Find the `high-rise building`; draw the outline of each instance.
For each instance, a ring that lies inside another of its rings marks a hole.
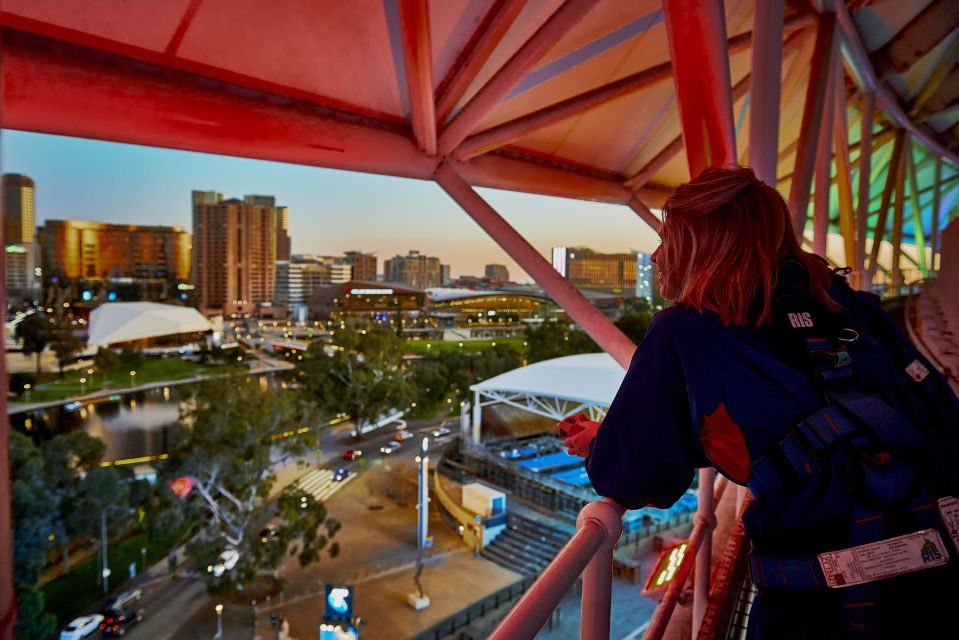
[[[636,290],[637,274],[637,253],[600,253],[584,247],[554,247],[552,251],[552,264],[555,269],[576,287],[589,290],[600,291],[626,296],[632,296]]]
[[[129,225],[77,220],[46,220],[40,232],[40,250],[44,285],[58,292],[57,297],[88,301],[97,298],[132,300],[164,300],[178,297],[177,285],[189,281],[191,266],[191,236],[183,227]]]
[[[384,262],[384,277],[387,281],[407,284],[420,289],[424,289],[442,286],[442,272],[439,258],[424,256],[419,251],[411,250],[407,256],[397,256]]]
[[[504,282],[509,282],[509,274],[506,266],[501,264],[486,264],[484,273],[485,277],[494,280],[498,280]]]
[[[375,281],[377,274],[377,258],[375,255],[358,251],[347,251],[345,254],[346,262],[352,266],[353,279],[365,281]]]
[[[446,287],[450,285],[452,281],[450,274],[450,265],[446,264],[440,264],[440,284],[442,287]]]
[[[645,298],[652,303],[655,284],[653,265],[651,258],[652,253],[636,252],[637,262],[636,287],[635,293],[636,297]]]
[[[276,253],[278,261],[289,261],[291,258],[291,239],[288,233],[288,226],[289,222],[288,213],[288,207],[284,206],[276,206],[276,222],[277,226],[276,245]]]
[[[36,243],[8,243],[5,248],[4,258],[5,266],[5,284],[8,303],[26,302],[40,299],[40,270],[37,260]]]
[[[23,175],[10,173],[2,175],[2,199],[4,223],[4,241],[7,245],[25,243],[35,243],[35,182],[30,178]]]
[[[194,192],[194,282],[199,310],[205,314],[240,315],[254,313],[258,304],[273,301],[277,242],[275,199],[270,196],[246,196],[242,201],[238,199],[219,200],[211,204],[213,192]]]

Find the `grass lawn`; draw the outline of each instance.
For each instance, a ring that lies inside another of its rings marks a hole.
[[[407,340],[404,346],[404,353],[425,354],[440,351],[460,351],[466,353],[476,353],[487,350],[493,346],[507,345],[522,353],[526,352],[525,337],[508,337],[489,340],[444,341],[440,340]]]
[[[47,584],[42,588],[45,598],[45,609],[55,615],[61,624],[78,614],[86,612],[92,604],[103,598],[103,590],[99,583],[99,554],[94,554],[72,565],[69,574]],[[142,570],[143,564],[140,548],[146,548],[145,564],[146,568],[164,559],[169,548],[168,544],[149,542],[143,533],[110,545],[108,552],[111,574],[109,582],[111,591],[117,591],[129,580],[129,567],[131,562],[135,562],[138,575]]]
[[[226,365],[206,365],[175,358],[167,359],[153,359],[147,358],[137,367],[135,376],[130,375],[131,368],[119,367],[103,373],[95,369],[92,375],[84,371],[65,371],[62,378],[55,372],[45,372],[30,391],[30,402],[40,402],[60,400],[105,389],[122,390],[131,387],[131,381],[136,385],[187,378],[199,375],[212,375],[228,372]],[[86,378],[86,383],[81,385],[80,378]],[[18,401],[26,401],[25,394]]]

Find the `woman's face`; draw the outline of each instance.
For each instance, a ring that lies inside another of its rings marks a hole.
[[[659,291],[661,296],[668,300],[673,300],[680,295],[681,283],[676,282],[679,274],[675,272],[675,268],[680,265],[674,265],[660,259],[663,257],[663,245],[661,241],[659,246],[651,256],[651,261],[657,266]],[[686,261],[686,257],[681,257],[680,262],[682,264]]]

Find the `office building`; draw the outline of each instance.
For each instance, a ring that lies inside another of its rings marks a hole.
[[[95,302],[118,300],[136,301],[140,300],[157,301],[180,298],[179,285],[189,280],[191,264],[191,235],[181,227],[128,225],[76,220],[47,220],[40,231],[40,250],[43,281],[51,300]]]
[[[609,293],[628,297],[635,294],[637,280],[637,256],[635,252],[619,253],[600,253],[584,247],[554,247],[552,251],[552,263],[554,268],[577,288]]]
[[[346,262],[352,266],[352,278],[358,280],[371,281],[375,281],[377,277],[377,259],[375,255],[358,251],[347,251],[345,254]]]
[[[509,282],[509,274],[506,266],[501,264],[486,264],[484,273],[485,277],[494,280],[498,280],[504,282]]]
[[[35,182],[27,176],[12,173],[2,175],[2,198],[4,222],[4,242],[8,245],[35,242]]]
[[[199,310],[206,315],[221,314],[232,316],[252,314],[261,303],[273,301],[277,242],[277,216],[273,196],[246,196],[244,200],[234,199],[222,200],[220,194],[193,191],[194,244],[194,282]]]
[[[291,239],[288,233],[289,224],[288,207],[284,206],[276,206],[276,222],[277,226],[276,239],[276,256],[278,261],[289,261],[291,258]]]
[[[40,276],[41,272],[37,258],[37,246],[33,243],[14,243],[6,245],[4,254],[5,270],[6,301],[15,304],[23,302],[30,302],[40,299]]]
[[[637,262],[636,289],[635,293],[636,297],[644,298],[651,302],[653,299],[655,283],[654,276],[654,267],[651,258],[652,253],[636,252]]]
[[[411,250],[407,256],[397,256],[384,262],[384,279],[389,282],[402,283],[420,289],[424,289],[442,286],[443,282],[442,266],[439,258],[424,256],[419,251]]]

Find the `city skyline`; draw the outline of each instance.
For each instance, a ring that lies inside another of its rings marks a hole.
[[[123,224],[191,226],[190,191],[207,190],[233,194],[270,194],[289,207],[289,221],[294,253],[337,254],[358,249],[384,259],[413,250],[439,257],[451,266],[451,276],[483,274],[486,263],[504,263],[515,281],[527,281],[531,278],[435,185],[429,182],[287,164],[16,131],[4,130],[0,144],[4,172],[25,174],[36,182],[36,225],[48,219],[74,219]],[[604,252],[654,249],[658,236],[624,206],[482,189],[480,193],[548,259],[553,245],[591,245]]]

